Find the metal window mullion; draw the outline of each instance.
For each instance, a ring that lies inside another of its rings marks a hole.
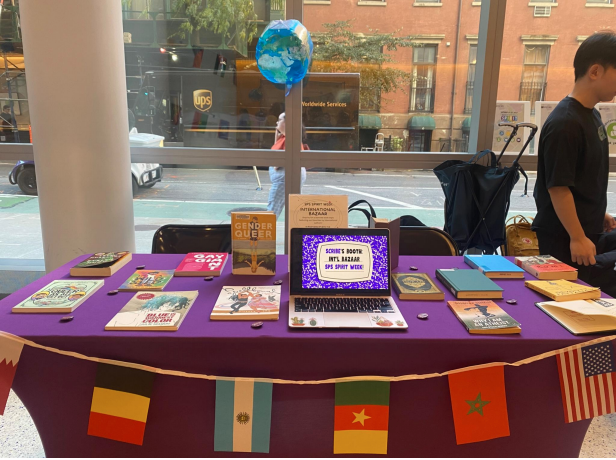
[[[491,148],[492,144],[497,98],[506,8],[507,0],[482,1],[481,8],[477,50],[477,57],[472,105],[470,138],[469,139],[469,151],[473,152]]]
[[[297,194],[301,193],[301,173],[300,158],[302,146],[302,84],[294,84],[285,100],[286,129],[285,156],[285,226],[284,243],[285,253],[288,252],[287,238],[289,233],[289,211],[288,200],[289,194]],[[303,0],[286,0],[286,19],[293,19],[303,22]]]

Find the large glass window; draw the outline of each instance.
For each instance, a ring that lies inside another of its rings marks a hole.
[[[437,47],[432,45],[427,45],[423,47],[418,47],[413,50],[413,78],[411,87],[410,112],[434,112],[434,91],[436,80],[436,65]]]
[[[531,105],[531,113],[534,113],[535,102],[544,100],[547,83],[548,66],[550,50],[550,46],[542,45],[525,45],[524,56],[524,62],[520,87],[520,101],[530,101]]]

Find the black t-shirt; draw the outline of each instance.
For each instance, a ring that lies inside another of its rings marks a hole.
[[[609,172],[609,149],[606,131],[599,113],[596,109],[588,109],[574,98],[566,97],[557,106],[547,119],[541,132],[538,153],[537,177],[534,193],[537,209],[537,214],[533,224],[533,229],[558,234],[566,232],[555,211],[548,190],[557,186],[568,186],[572,192],[578,217],[582,227],[587,235],[595,235],[603,232],[603,224],[607,206],[607,192]]]

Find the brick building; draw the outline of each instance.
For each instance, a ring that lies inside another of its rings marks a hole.
[[[322,24],[352,19],[354,32],[367,34],[376,29],[382,32],[397,32],[401,35],[412,35],[419,47],[400,49],[393,54],[398,67],[412,73],[414,80],[407,91],[381,95],[380,107],[361,108],[360,114],[368,115],[372,125],[363,128],[376,128],[380,117],[380,131],[387,136],[403,136],[403,130],[410,129],[410,138],[406,145],[410,150],[429,151],[450,150],[449,137],[453,139],[452,150],[464,149],[464,137],[469,128],[481,2],[469,0],[398,0],[376,1],[352,0],[304,0],[304,23],[315,36],[324,29]],[[578,46],[585,37],[596,31],[615,28],[616,14],[612,0],[588,0],[548,1],[510,0],[507,7],[498,94],[498,100],[528,100],[533,108],[535,100],[559,100],[570,91],[573,81],[572,61]]]

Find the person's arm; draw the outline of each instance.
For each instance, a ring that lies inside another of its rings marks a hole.
[[[578,218],[573,196],[568,186],[556,186],[548,189],[553,206],[558,217],[568,233],[570,237],[570,248],[572,261],[580,265],[595,265],[596,248],[594,244],[585,234]]]

